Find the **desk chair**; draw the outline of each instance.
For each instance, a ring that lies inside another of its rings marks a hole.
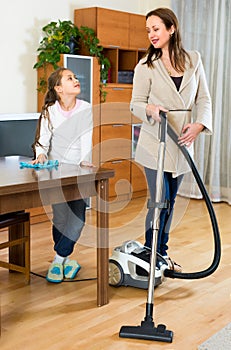
[[[0,250],[8,248],[9,250],[9,257],[7,262],[0,260],[0,267],[6,268],[10,271],[15,271],[20,272],[25,274],[25,281],[28,285],[30,281],[30,214],[21,210],[20,212],[9,213],[0,215],[0,229],[8,228],[8,241],[0,243]],[[2,232],[0,230],[0,238]]]
[[[9,213],[0,215],[0,229],[8,228],[8,235],[9,237],[8,241],[0,244],[0,250],[2,249],[9,248],[9,263],[0,260],[0,267],[8,268],[11,271],[16,271],[24,273],[26,283],[30,282],[30,214],[23,211],[19,212]],[[33,142],[37,123],[37,119],[23,119],[19,120],[13,116],[11,119],[0,120],[0,156],[16,156],[21,155],[33,158],[33,154],[31,146]],[[1,239],[1,230],[0,232],[0,241]]]

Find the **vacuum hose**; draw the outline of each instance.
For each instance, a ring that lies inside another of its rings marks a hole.
[[[190,155],[185,146],[181,146],[178,142],[178,136],[171,126],[167,123],[167,133],[175,143],[180,149],[187,161],[191,169],[195,179],[198,185],[207,207],[213,229],[214,243],[214,255],[212,263],[208,268],[204,270],[199,272],[189,273],[178,273],[173,270],[166,269],[164,272],[164,276],[171,278],[186,279],[197,279],[204,278],[212,274],[217,268],[219,264],[221,255],[221,247],[219,230],[214,210],[210,199],[205,187],[203,183],[196,167]],[[164,117],[161,112],[161,117]]]

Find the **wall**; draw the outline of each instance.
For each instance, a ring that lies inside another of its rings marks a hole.
[[[90,0],[41,0],[37,1],[25,0],[2,0],[2,7],[0,15],[0,35],[1,58],[0,74],[1,78],[0,91],[1,100],[0,111],[0,118],[1,114],[22,113],[32,113],[37,111],[37,93],[36,89],[37,79],[36,70],[32,69],[37,57],[36,50],[42,37],[41,28],[52,20],[57,21],[58,19],[65,20],[73,20],[74,9],[79,8],[95,6],[136,13],[145,14],[150,10],[160,5],[158,0],[135,0],[131,1],[117,0],[100,0],[96,1]],[[161,1],[161,7],[170,5],[170,0]]]

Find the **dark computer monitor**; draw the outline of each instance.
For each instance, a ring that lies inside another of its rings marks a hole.
[[[21,156],[33,157],[33,152],[31,146],[34,141],[35,136],[35,132],[37,124],[37,119],[32,119],[28,120],[0,120],[0,157],[6,156],[23,155]]]

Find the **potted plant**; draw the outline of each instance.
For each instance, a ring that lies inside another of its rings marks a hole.
[[[43,76],[38,83],[38,91],[45,93],[46,89],[46,75],[47,65],[51,64],[55,70],[59,67],[57,63],[60,61],[60,54],[70,53],[71,49],[69,43],[72,39],[75,43],[77,53],[79,37],[79,31],[77,27],[70,21],[60,21],[59,19],[57,23],[53,21],[48,24],[42,28],[44,35],[43,39],[40,41],[39,46],[37,50],[39,54],[36,62],[33,67],[34,69],[43,68],[44,72]]]
[[[42,68],[44,72],[43,76],[38,83],[38,91],[44,93],[45,93],[47,86],[46,78],[47,76],[46,72],[47,66],[51,64],[55,70],[58,68],[58,63],[60,60],[60,55],[66,53],[77,54],[80,47],[84,46],[91,57],[92,56],[97,57],[101,68],[101,76],[100,87],[102,95],[102,99],[104,100],[107,92],[103,91],[103,86],[105,86],[108,78],[108,70],[110,67],[110,62],[103,54],[103,47],[99,44],[99,40],[96,36],[94,30],[88,27],[82,26],[79,28],[70,21],[63,21],[59,20],[56,22],[51,22],[42,28],[44,35],[43,39],[40,42],[37,50],[39,54],[36,62],[32,68],[37,69]]]

